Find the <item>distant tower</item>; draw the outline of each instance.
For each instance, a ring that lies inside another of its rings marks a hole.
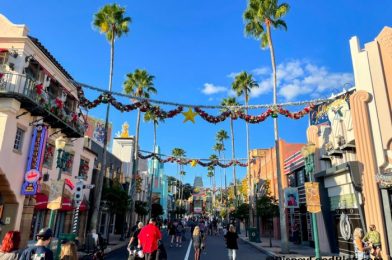
[[[194,187],[198,187],[202,188],[203,186],[203,184],[202,177],[198,176],[196,176],[194,180]]]

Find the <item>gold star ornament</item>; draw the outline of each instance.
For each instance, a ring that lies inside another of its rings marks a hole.
[[[197,160],[192,160],[190,164],[191,164],[191,167],[196,167],[197,165]]]
[[[196,117],[197,113],[193,112],[192,108],[188,108],[190,109],[186,112],[181,113],[183,114],[185,118],[183,122],[184,123],[188,121],[192,121],[190,122],[195,123],[195,115]]]

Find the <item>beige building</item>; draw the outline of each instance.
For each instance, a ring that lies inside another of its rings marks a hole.
[[[377,229],[381,234],[381,244],[385,259],[389,258],[392,245],[391,191],[392,183],[392,66],[392,27],[385,27],[375,39],[375,40],[364,45],[364,49],[360,47],[359,38],[353,37],[350,41],[351,53],[354,71],[356,89],[357,91],[351,98],[351,102],[353,106],[353,119],[358,160],[362,167],[360,168],[364,185],[363,193],[364,199],[364,209],[366,217],[366,225],[375,224]]]
[[[72,83],[72,77],[36,38],[29,36],[28,29],[25,25],[15,25],[0,13],[0,217],[6,224],[0,237],[8,230],[20,230],[22,234],[22,246],[25,246],[27,241],[33,239],[39,228],[46,226],[49,220],[49,211],[47,207],[51,184],[57,180],[60,170],[56,167],[58,152],[55,146],[55,140],[60,137],[64,137],[68,139],[67,157],[61,157],[63,164],[61,178],[66,184],[62,203],[57,215],[54,228],[56,234],[71,232],[72,214],[74,207],[72,201],[77,175],[86,184],[91,183],[91,173],[96,155],[84,146],[84,126],[83,114],[79,107],[78,98],[76,94],[76,88]],[[82,204],[82,212],[81,219],[85,218],[87,207],[85,200]],[[82,236],[86,227],[80,226],[79,230]],[[85,196],[88,197],[89,190],[85,190]]]

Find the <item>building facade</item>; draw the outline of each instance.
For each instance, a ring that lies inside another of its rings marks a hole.
[[[25,246],[29,240],[33,238],[39,228],[46,225],[49,220],[49,213],[47,206],[51,185],[59,179],[65,182],[62,203],[57,211],[54,227],[55,234],[70,232],[74,206],[72,202],[75,184],[75,176],[79,177],[86,184],[91,183],[92,171],[96,155],[84,146],[84,140],[85,120],[76,95],[76,86],[72,84],[72,77],[37,39],[28,34],[28,28],[24,25],[16,25],[0,14],[0,197],[1,219],[6,223],[3,234],[9,230],[19,230],[22,234],[22,241],[21,246]],[[63,165],[61,174],[57,166],[61,160],[57,160],[59,154],[55,146],[55,140],[63,136],[68,140],[66,157],[61,157]],[[86,218],[85,213],[87,207],[85,199],[81,219]],[[78,229],[83,233],[85,226]],[[88,196],[89,190],[84,194]]]
[[[251,225],[256,227],[257,220],[256,222],[255,198],[253,195],[253,187],[261,180],[268,180],[270,183],[270,194],[277,199],[279,199],[276,164],[276,154],[274,146],[273,148],[255,149],[250,151],[250,156],[256,160],[250,166],[249,172],[251,177],[250,182],[250,195],[251,204],[250,202],[251,210]],[[302,147],[304,144],[294,144],[288,143],[283,140],[279,140],[281,157],[280,155],[280,163],[282,182],[283,189],[287,187],[287,180],[284,174],[284,160]],[[259,229],[262,236],[267,236],[270,230],[266,219],[260,219],[259,223],[260,225]],[[274,218],[272,226],[273,226],[273,237],[278,240],[280,236],[280,231],[279,218]]]

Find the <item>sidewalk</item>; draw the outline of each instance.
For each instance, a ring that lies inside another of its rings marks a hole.
[[[121,235],[110,235],[109,239],[109,243],[104,251],[105,255],[113,251],[125,246],[129,243],[129,239],[131,238],[125,238],[125,241],[120,241],[120,239]],[[83,256],[87,255],[87,253],[83,251],[78,251],[78,257],[80,260]]]
[[[262,237],[261,239],[262,243],[249,242],[248,236],[247,238],[244,233],[239,234],[240,239],[257,249],[263,253],[269,256],[274,257],[296,258],[301,258],[315,256],[314,248],[304,245],[300,245],[289,242],[289,246],[290,252],[289,254],[281,254],[281,240],[277,240],[273,239],[271,241],[272,247],[268,246],[270,245],[269,241],[269,237]],[[334,254],[321,252],[321,256],[326,258],[334,256]]]

